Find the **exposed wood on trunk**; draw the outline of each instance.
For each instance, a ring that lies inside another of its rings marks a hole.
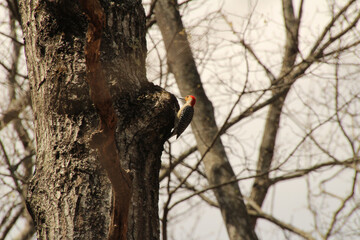
[[[109,231],[109,239],[117,240],[125,240],[127,235],[127,228],[128,216],[131,194],[131,181],[129,175],[120,165],[120,160],[118,157],[115,140],[115,131],[117,123],[117,117],[112,102],[112,100],[105,77],[102,70],[102,66],[100,60],[100,47],[103,30],[104,20],[105,19],[104,12],[98,0],[81,0],[80,2],[86,13],[89,19],[87,35],[87,42],[85,48],[85,55],[87,70],[87,79],[90,89],[90,96],[100,117],[100,123],[99,132],[94,133],[92,141],[92,145],[99,150],[100,157],[99,160],[106,171],[113,189],[113,196],[112,215]]]

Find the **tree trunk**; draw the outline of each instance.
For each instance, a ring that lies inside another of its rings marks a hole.
[[[254,203],[261,207],[265,199],[268,190],[271,185],[269,178],[269,173],[274,154],[275,145],[281,117],[282,109],[284,105],[286,97],[292,85],[295,81],[290,72],[294,66],[298,50],[298,31],[300,22],[300,18],[295,18],[293,6],[291,0],[283,0],[283,12],[285,27],[286,38],[285,49],[281,71],[278,78],[273,80],[272,84],[274,87],[272,91],[273,96],[279,94],[277,93],[283,92],[282,96],[275,101],[270,105],[266,120],[262,141],[260,147],[259,156],[257,166],[257,173],[258,177],[256,177],[252,187],[250,198]],[[251,219],[252,228],[255,228],[257,217],[253,216]]]
[[[161,31],[166,48],[169,67],[174,75],[180,91],[183,96],[190,94],[194,95],[197,99],[194,118],[192,122],[192,127],[197,143],[198,149],[203,157],[205,172],[210,185],[214,186],[232,181],[236,178],[227,157],[222,143],[220,137],[215,140],[218,130],[214,115],[214,110],[212,104],[206,95],[201,82],[186,34],[178,9],[176,0],[157,0],[155,9],[156,19]],[[249,219],[241,192],[237,183],[231,183],[215,189],[214,190],[226,227],[230,240],[241,239],[257,239],[254,231],[250,228]]]
[[[99,161],[97,152],[90,143],[92,134],[98,129],[99,119],[95,108],[89,96],[89,87],[85,80],[86,70],[84,49],[86,41],[87,19],[77,1],[61,0],[59,1],[27,1],[20,4],[23,31],[26,43],[25,47],[35,121],[37,151],[36,172],[30,184],[27,201],[29,210],[36,224],[38,239],[105,239],[108,235],[111,207],[111,185]],[[129,214],[128,239],[159,239],[158,214],[158,173],[160,166],[160,158],[164,142],[173,125],[174,115],[178,106],[175,98],[160,88],[149,83],[146,78],[145,65],[146,48],[145,33],[145,18],[141,1],[130,1],[120,2],[112,1],[101,1],[105,16],[105,24],[102,36],[100,56],[104,75],[108,83],[117,117],[117,127],[116,136],[118,152],[122,167],[131,171],[133,192]]]

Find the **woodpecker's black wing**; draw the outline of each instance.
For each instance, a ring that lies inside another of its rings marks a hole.
[[[192,106],[188,105],[189,106],[185,106],[183,110],[181,112],[180,116],[178,116],[179,120],[178,125],[175,131],[176,131],[177,138],[181,135],[190,123],[193,117],[194,113],[194,109]]]

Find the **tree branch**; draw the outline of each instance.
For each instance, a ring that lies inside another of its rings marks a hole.
[[[347,166],[351,167],[352,164],[359,164],[360,162],[360,158],[351,158],[343,161],[330,161],[318,164],[308,168],[303,169],[299,169],[295,171],[288,174],[285,174],[281,176],[275,177],[271,179],[270,180],[270,185],[273,185],[278,182],[297,178],[302,177],[307,174],[325,167],[336,166]]]
[[[22,97],[22,98],[11,101],[11,102],[8,108],[5,112],[1,113],[0,124],[0,130],[1,130],[9,124],[12,120],[17,119],[19,114],[30,104],[30,91],[27,91],[25,96]]]
[[[337,223],[340,212],[344,210],[346,206],[350,199],[352,199],[355,193],[355,188],[357,184],[358,174],[358,170],[355,170],[353,179],[352,184],[351,190],[347,197],[343,200],[338,208],[333,214],[329,228],[328,228],[325,236],[324,239],[329,239],[332,234],[334,231],[335,224]]]
[[[3,231],[1,237],[0,235],[0,240],[5,240],[7,236],[11,229],[13,229],[13,228],[17,221],[22,215],[25,209],[23,205],[22,205],[14,215],[12,215],[12,216],[6,227]]]
[[[333,26],[334,24],[337,20],[343,13],[347,11],[347,10],[352,4],[353,3],[357,1],[355,0],[351,0],[337,13],[327,25],[324,29],[320,36],[318,38],[310,52],[310,55],[313,55],[318,48],[325,37]]]
[[[249,214],[258,218],[262,218],[267,220],[273,223],[279,227],[294,233],[308,240],[315,240],[315,238],[311,236],[311,234],[300,229],[290,224],[284,222],[278,219],[273,216],[262,211],[260,207],[254,201],[248,200],[248,204],[251,206],[253,210],[249,210]]]
[[[159,180],[160,182],[172,172],[178,164],[182,163],[184,159],[185,159],[190,155],[196,151],[197,151],[197,146],[192,146],[187,150],[182,153],[171,165],[167,167],[165,171],[160,172]]]

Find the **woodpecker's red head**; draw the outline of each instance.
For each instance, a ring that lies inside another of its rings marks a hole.
[[[190,102],[188,103],[192,106],[194,106],[196,102],[196,98],[194,96],[190,95],[189,95],[185,97],[185,101],[188,102]]]

